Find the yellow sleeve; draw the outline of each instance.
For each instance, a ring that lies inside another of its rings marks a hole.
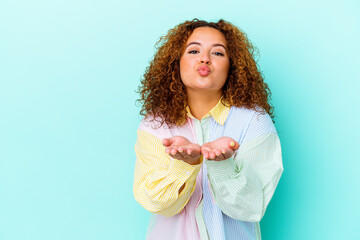
[[[183,161],[171,158],[168,154],[165,153],[165,148],[162,144],[161,139],[143,130],[139,129],[137,132],[138,136],[135,146],[136,159],[133,190],[135,199],[148,211],[169,217],[177,214],[183,209],[189,200],[195,189],[196,182],[196,178],[200,170],[203,159],[201,159],[201,163],[197,165],[191,165]],[[185,182],[186,184],[180,195],[178,192],[180,188]]]

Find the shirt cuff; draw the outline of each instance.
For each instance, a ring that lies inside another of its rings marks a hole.
[[[236,165],[233,157],[230,157],[230,158],[220,161],[206,160],[205,162],[209,176],[214,179],[219,179],[229,177],[234,175],[237,173],[236,169]]]
[[[196,165],[191,165],[181,160],[180,160],[170,157],[171,159],[169,170],[183,182],[185,182],[188,178],[194,174],[195,176],[198,173],[201,167],[203,160],[202,156],[201,155],[200,162],[200,163]]]

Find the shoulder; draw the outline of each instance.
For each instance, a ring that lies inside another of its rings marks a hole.
[[[170,131],[170,129],[167,123],[160,117],[155,117],[152,115],[149,114],[142,118],[142,119],[139,125],[138,130],[139,131],[144,131],[153,135],[159,138],[169,137]]]
[[[232,106],[231,105],[230,112],[231,113],[237,115],[241,115],[243,116],[250,117],[254,114],[255,110],[253,109],[249,109],[243,106],[242,107]]]
[[[245,136],[244,141],[247,141],[255,137],[267,134],[271,132],[277,133],[276,129],[270,116],[262,107],[256,105],[255,109],[248,109],[244,107],[233,107],[233,112],[232,114],[233,118],[242,122],[246,122],[245,126],[246,132]]]
[[[239,117],[243,116],[243,117],[252,119],[256,118],[257,120],[268,121],[270,120],[272,122],[270,115],[266,112],[266,110],[261,107],[257,105],[255,106],[257,107],[251,109],[241,106],[243,107],[231,106],[231,107],[230,111],[232,115]]]
[[[245,121],[249,123],[255,118],[257,119],[262,118],[262,120],[269,119],[270,117],[266,111],[261,107],[257,105],[255,106],[257,107],[249,109],[243,106],[242,107],[232,106],[231,107],[229,114],[230,117],[237,120],[242,120],[243,122]]]

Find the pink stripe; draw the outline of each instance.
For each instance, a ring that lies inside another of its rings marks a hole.
[[[196,221],[195,212],[196,208],[201,201],[202,195],[202,167],[197,177],[195,191],[182,211],[177,215],[170,217],[165,217],[161,215],[153,214],[150,223],[146,239],[150,240],[169,239],[174,239],[178,240],[183,239],[192,240],[192,239],[196,240],[200,239],[200,235]],[[182,126],[169,129],[165,123],[161,128],[155,129],[151,127],[151,123],[142,121],[139,128],[152,134],[160,139],[167,138],[178,135],[183,136],[190,140],[192,142],[197,142],[195,133],[193,129],[193,120],[188,117],[188,121]]]

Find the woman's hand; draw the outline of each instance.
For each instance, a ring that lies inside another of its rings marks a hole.
[[[239,143],[233,139],[228,137],[222,137],[215,140],[216,141],[206,143],[201,146],[201,153],[205,158],[209,160],[220,161],[227,159],[234,155],[235,151],[240,147]]]
[[[165,147],[165,152],[171,156],[173,158],[180,160],[182,160],[192,165],[200,164],[199,163],[199,159],[201,155],[200,146],[200,145],[190,142],[187,138],[180,136],[174,136],[170,138],[165,138],[161,141]]]

